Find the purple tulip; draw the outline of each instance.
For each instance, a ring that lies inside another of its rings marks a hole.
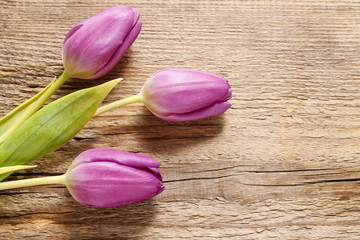
[[[105,10],[75,26],[70,30],[65,39],[63,45],[63,59],[65,71],[69,76],[84,79],[93,79],[98,78],[104,75],[108,72],[118,63],[121,58],[136,39],[141,29],[141,23],[139,20],[139,12],[135,9],[125,6],[118,5]]]
[[[99,148],[89,150],[82,153],[75,159],[65,175],[64,182],[72,196],[80,203],[88,207],[101,208],[107,208],[127,205],[148,199],[162,192],[165,188],[162,182],[162,176],[158,169],[160,163],[148,156],[111,149],[105,149]]]
[[[232,92],[228,81],[224,78],[218,75],[208,72],[185,69],[167,69],[157,72],[146,81],[140,92],[141,101],[146,105],[148,109],[158,117],[164,120],[178,122],[196,120],[224,113],[232,104],[227,101],[232,97]]]

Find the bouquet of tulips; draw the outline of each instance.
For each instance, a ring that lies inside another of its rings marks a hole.
[[[58,149],[76,135],[92,117],[122,106],[140,101],[155,115],[163,120],[176,122],[196,120],[224,113],[231,105],[228,101],[232,95],[230,85],[224,77],[208,72],[178,68],[161,70],[155,73],[147,80],[137,94],[100,107],[103,100],[122,79],[116,79],[98,86],[77,91],[56,100],[42,107],[55,91],[71,78],[94,79],[103,76],[116,65],[135,40],[140,32],[142,24],[139,20],[139,12],[135,9],[125,6],[113,6],[73,27],[66,36],[63,45],[63,56],[64,71],[59,78],[55,79],[39,93],[13,110],[0,120],[0,182],[4,179],[16,170],[33,167],[28,164]],[[64,175],[1,182],[0,190],[46,184],[64,184],[75,199],[80,203],[86,206],[100,208],[123,206],[148,199],[164,191],[162,176],[158,169],[160,163],[148,156],[111,149],[89,149],[79,155]]]

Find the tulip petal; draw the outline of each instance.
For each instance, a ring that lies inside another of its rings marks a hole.
[[[169,121],[177,122],[188,121],[196,120],[222,114],[223,113],[231,106],[231,103],[227,102],[223,102],[221,103],[217,103],[205,108],[188,113],[181,114],[161,115],[157,115],[155,112],[154,114],[158,117],[164,120]]]
[[[74,160],[72,168],[84,163],[97,162],[106,161],[110,161],[132,167],[142,168],[147,167],[152,168],[156,168],[160,166],[160,163],[154,159],[146,155],[138,154],[122,151],[115,149],[100,148],[91,149],[86,151],[82,153]],[[71,169],[67,170],[70,171]]]
[[[219,102],[224,102],[230,100],[232,97],[232,91],[230,87],[227,93],[224,97],[225,98],[220,99]]]
[[[141,22],[138,22],[133,28],[122,44],[120,45],[118,49],[109,60],[105,66],[107,67],[102,68],[92,77],[90,78],[94,79],[98,78],[104,75],[112,69],[120,60],[133,43],[135,41],[141,30],[142,24]]]
[[[149,168],[147,169],[151,170],[154,175],[161,181],[163,180],[163,177],[160,171],[156,168]]]
[[[146,200],[158,194],[165,189],[161,181],[155,176],[147,171],[127,166],[122,165],[112,162],[91,162],[93,163],[82,164],[73,169],[71,172],[67,173],[65,183],[71,194],[77,201],[86,206],[98,208],[106,208],[122,206]]]
[[[146,81],[141,91],[141,97],[146,106],[153,112],[159,115],[184,114],[221,102],[226,101],[231,95],[231,91],[229,95],[230,86],[227,80],[224,78],[215,74],[206,72],[186,69],[166,69],[157,72]]]
[[[75,25],[68,33],[65,38],[63,44],[64,45],[67,41],[76,31],[80,29],[83,25],[82,23]]]
[[[139,33],[142,24],[136,24],[139,18],[139,12],[135,9],[125,6],[118,5],[105,10],[84,21],[80,24],[71,29],[64,41],[63,46],[63,59],[65,70],[70,76],[86,79],[91,79],[99,77],[108,72],[119,61],[131,44]],[[130,39],[126,40],[128,36]],[[125,46],[122,45],[126,42]]]

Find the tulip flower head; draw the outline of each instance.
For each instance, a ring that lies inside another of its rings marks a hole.
[[[135,9],[125,6],[118,5],[105,10],[75,26],[70,30],[65,39],[63,45],[63,60],[65,71],[69,76],[84,79],[93,79],[101,77],[111,70],[118,62],[135,40],[141,29],[141,23],[139,20],[139,12]]]
[[[158,117],[164,120],[178,122],[196,120],[224,113],[232,104],[227,101],[232,97],[232,92],[228,81],[224,78],[218,75],[212,73],[187,69],[167,69],[157,72],[146,81],[140,92],[141,101],[146,105],[148,109]]]
[[[162,183],[162,176],[158,168],[160,163],[148,156],[111,149],[103,149],[92,149],[84,152],[76,158],[68,170],[65,175],[64,182],[72,196],[80,203],[86,206],[98,208],[105,208],[123,206],[142,201],[150,198],[162,192],[165,188]]]
[[[62,175],[25,179],[12,181],[0,182],[0,190],[41,185],[54,184],[65,184],[71,194],[79,203],[89,207],[98,208],[109,208],[127,205],[148,199],[162,192],[165,188],[162,182],[162,175],[158,169],[160,163],[148,156],[121,151],[113,149],[97,148],[99,149],[91,149],[80,154],[74,161],[66,173]],[[0,168],[0,173],[6,173],[35,166],[19,166],[5,167]]]

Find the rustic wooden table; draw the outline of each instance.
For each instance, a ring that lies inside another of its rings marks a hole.
[[[71,79],[53,96],[52,100],[79,89],[96,85],[117,77],[126,79],[107,97],[105,103],[137,93],[146,79],[157,70],[170,67],[181,67],[210,71],[228,78],[233,90],[232,107],[221,116],[185,123],[172,123],[159,120],[140,104],[129,105],[92,119],[80,133],[64,147],[36,162],[38,168],[17,173],[9,179],[18,179],[52,175],[63,173],[78,154],[90,148],[107,147],[150,155],[161,162],[166,190],[160,195],[150,200],[129,206],[103,210],[87,208],[78,204],[62,186],[42,186],[0,192],[0,239],[271,239],[360,239],[360,52],[360,2],[352,0],[289,1],[283,0],[237,0],[213,1],[209,0],[103,1],[32,0],[18,1],[0,0],[0,86],[1,116],[41,89],[55,76],[59,76],[63,69],[61,57],[62,42],[68,30],[74,25],[100,11],[117,4],[129,5],[140,10],[143,29],[137,40],[118,65],[108,75],[96,80]]]

